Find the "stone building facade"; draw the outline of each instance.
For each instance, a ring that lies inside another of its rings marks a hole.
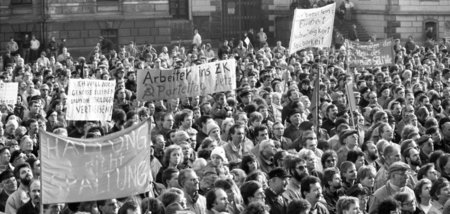
[[[189,13],[185,12],[185,18],[173,18],[178,14],[174,15],[172,9],[179,9],[179,5],[170,5],[175,3],[184,2],[185,0],[174,1],[170,0],[0,0],[0,34],[1,50],[3,50],[10,37],[14,37],[19,44],[24,34],[35,34],[40,41],[48,41],[53,35],[58,41],[63,38],[67,39],[66,45],[73,50],[88,51],[98,43],[100,36],[110,39],[117,46],[127,44],[132,41],[139,45],[148,42],[154,44],[165,44],[170,43],[174,31],[178,36],[174,38],[179,40],[179,35],[187,34],[191,38],[192,24],[188,17]]]
[[[450,1],[446,0],[352,0],[355,4],[357,19],[369,32],[375,34],[379,38],[395,38],[406,39],[410,36],[414,37],[416,41],[424,41],[427,30],[432,30],[432,33],[437,40],[446,37],[450,37]]]

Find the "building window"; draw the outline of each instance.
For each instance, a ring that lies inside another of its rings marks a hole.
[[[189,1],[187,0],[169,0],[169,11],[171,16],[172,14],[173,18],[180,19],[189,19]]]
[[[112,46],[111,48],[115,50],[118,50],[118,30],[116,29],[102,29],[101,31],[101,35],[106,41],[110,41],[112,43],[111,46]]]
[[[32,0],[11,0],[11,5],[30,5],[32,4]]]

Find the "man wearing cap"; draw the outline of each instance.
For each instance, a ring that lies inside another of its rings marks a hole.
[[[369,213],[374,214],[378,213],[379,205],[384,199],[391,197],[398,193],[403,192],[414,195],[413,190],[406,186],[408,180],[408,176],[407,171],[411,168],[407,164],[400,161],[392,163],[389,167],[389,179],[386,184],[377,190],[375,192],[369,206]]]
[[[400,150],[396,144],[392,144],[387,146],[386,146],[383,151],[384,163],[376,175],[375,180],[375,189],[377,189],[383,186],[389,178],[389,169],[392,164],[398,161],[401,161],[401,155]]]
[[[287,201],[282,195],[286,190],[289,174],[282,168],[275,168],[268,173],[268,187],[265,191],[266,199],[267,204],[270,206],[270,214],[279,214],[286,213],[287,207]]]
[[[339,136],[340,146],[340,147],[337,152],[338,156],[338,162],[337,166],[340,166],[341,163],[347,160],[347,155],[349,151],[358,150],[359,150],[358,145],[358,141],[359,137],[357,131],[352,129],[351,129],[343,131]]]
[[[0,175],[0,181],[3,187],[3,189],[0,194],[0,212],[5,212],[6,201],[11,194],[17,190],[17,182],[12,171],[10,170],[5,170],[7,171],[3,171]]]
[[[245,89],[240,93],[239,97],[240,99],[240,103],[237,108],[238,108],[239,111],[244,111],[244,108],[251,103],[253,94],[252,94],[251,90]]]

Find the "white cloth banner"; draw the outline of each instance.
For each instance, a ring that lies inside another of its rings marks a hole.
[[[115,81],[98,80],[80,79],[70,79],[69,84],[67,104],[67,109],[66,120],[73,120],[110,121],[112,116],[115,86]]]
[[[311,47],[317,47],[322,48],[331,46],[334,21],[336,4],[334,3],[320,8],[308,9],[295,9],[292,25],[290,41],[289,48],[289,54],[292,54],[299,50]]]
[[[18,93],[18,84],[17,82],[11,83],[4,83],[0,82],[0,105],[14,105],[17,103]]]

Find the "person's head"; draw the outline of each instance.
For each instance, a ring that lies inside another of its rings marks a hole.
[[[169,167],[163,171],[162,177],[162,181],[164,185],[168,188],[170,188],[174,187],[179,188],[178,179],[179,174],[179,170],[175,168]]]
[[[311,208],[311,205],[307,200],[300,198],[299,199],[295,199],[290,202],[287,207],[287,211],[286,214],[308,214]]]
[[[389,167],[388,173],[389,175],[389,181],[394,185],[400,187],[405,187],[407,183],[408,179],[408,173],[407,173],[410,168],[406,163],[399,161],[392,163]]]
[[[184,169],[180,171],[180,172],[178,180],[180,187],[184,189],[186,193],[191,195],[199,190],[200,186],[199,185],[199,179],[197,175],[194,170],[190,169]]]
[[[359,168],[357,175],[357,182],[361,183],[364,187],[366,187],[370,188],[374,187],[375,178],[376,174],[376,170],[373,166],[369,165],[367,165]]]
[[[336,152],[333,150],[327,150],[322,154],[321,161],[322,165],[324,169],[329,168],[336,167],[337,165],[338,156]]]
[[[422,166],[417,173],[417,177],[419,181],[420,180],[424,178],[428,179],[434,182],[435,181],[438,179],[437,171],[436,171],[434,163],[429,163]]]
[[[345,161],[341,163],[340,168],[341,173],[343,180],[344,181],[350,183],[356,181],[357,177],[357,171],[354,163],[349,161]]]
[[[353,162],[355,165],[357,171],[361,166],[365,165],[365,155],[362,151],[358,150],[352,150],[348,152],[347,157],[347,161]]]
[[[319,200],[322,196],[322,190],[321,183],[320,179],[314,176],[310,176],[303,178],[301,182],[301,195],[312,204],[315,205]]]
[[[182,190],[177,188],[169,188],[161,194],[159,198],[165,207],[173,203],[178,203],[183,207],[185,206],[186,200],[186,199]]]
[[[34,179],[31,181],[29,194],[31,202],[36,206],[38,206],[41,202],[41,189],[40,180],[36,179]]]
[[[10,148],[4,147],[0,149],[0,163],[1,165],[5,165],[9,163],[11,158],[11,153],[9,149]]]
[[[140,207],[136,201],[132,200],[128,200],[119,208],[118,213],[119,214],[141,214],[141,210]]]
[[[12,192],[16,191],[18,186],[17,181],[12,171],[8,169],[8,170],[3,171],[0,175],[0,182],[2,185],[5,191],[9,194],[14,193]]]
[[[244,126],[240,124],[234,124],[230,129],[230,133],[231,139],[233,143],[241,143],[245,138],[246,131]]]
[[[413,147],[407,147],[403,153],[403,156],[405,160],[405,162],[409,164],[414,167],[418,167],[422,165],[422,162],[420,158],[419,151],[419,150]]]
[[[254,128],[254,131],[256,135],[256,141],[259,142],[265,141],[269,140],[269,131],[267,126],[263,125],[259,125]]]
[[[399,149],[393,145],[389,145],[385,147],[383,151],[383,156],[386,164],[389,166],[393,163],[399,161],[401,161],[401,155]]]
[[[317,163],[317,158],[315,154],[312,150],[306,149],[302,149],[301,151],[300,149],[299,156],[300,158],[306,161],[307,167],[309,172],[311,172],[314,170],[315,170]]]
[[[182,162],[183,158],[183,154],[182,149],[180,146],[176,145],[171,145],[165,149],[163,160],[163,164],[166,166],[176,166]]]
[[[419,203],[423,200],[429,199],[431,198],[430,191],[432,187],[432,181],[426,178],[422,178],[424,179],[420,179],[416,184],[414,188],[415,197]]]
[[[260,152],[263,157],[264,155],[264,158],[269,159],[273,158],[277,151],[273,140],[269,139],[265,140],[263,140],[260,144]]]
[[[342,187],[342,181],[340,173],[338,169],[336,168],[328,168],[323,171],[323,186],[327,188],[332,188],[336,190]]]
[[[32,170],[29,164],[27,163],[23,163],[18,165],[14,168],[14,174],[17,180],[18,179],[20,183],[20,184],[25,185],[27,188],[30,185],[33,178]]]
[[[450,154],[447,153],[439,157],[438,161],[439,165],[438,169],[439,169],[442,175],[450,175]]]
[[[174,124],[174,118],[172,113],[165,113],[162,118],[162,127],[166,129],[172,129],[172,128]]]
[[[266,189],[268,186],[267,177],[266,173],[258,170],[253,172],[249,174],[248,174],[245,180],[245,181],[249,181],[253,180],[257,181],[261,184],[263,189]]]
[[[240,191],[243,199],[244,204],[247,205],[253,202],[260,201],[260,202],[264,202],[265,198],[264,190],[263,190],[262,186],[259,182],[255,181],[247,181],[240,187]]]
[[[255,155],[251,154],[246,154],[248,155],[244,155],[241,162],[241,166],[240,168],[242,169],[248,174],[257,170],[258,168],[258,163]]]
[[[399,203],[401,207],[400,209],[403,211],[409,212],[412,213],[416,210],[416,204],[415,195],[411,193],[407,192],[400,192],[396,194],[395,194],[393,198]]]
[[[342,196],[341,198],[340,196],[336,204],[336,214],[356,214],[360,213],[360,209],[359,205],[360,205],[358,198],[349,196]]]
[[[442,204],[446,202],[450,197],[450,184],[448,180],[446,178],[442,177],[435,182],[433,184],[430,190],[430,194],[433,200],[435,200],[441,202]]]
[[[228,197],[226,192],[221,188],[219,188],[215,187],[208,191],[205,196],[206,200],[206,206],[207,210],[213,210],[213,209],[218,212],[225,212],[227,211],[228,201]]]
[[[387,199],[383,199],[379,205],[378,212],[377,214],[399,214],[400,212],[400,204],[395,200],[391,198],[385,198]]]
[[[294,179],[299,182],[305,177],[309,175],[308,169],[306,165],[306,161],[303,159],[302,159],[297,155],[288,155],[285,160],[284,163],[285,168],[287,169],[289,173],[292,177],[291,179]]]
[[[119,208],[118,201],[115,199],[106,199],[108,200],[103,200],[97,201],[97,205],[102,214],[118,214]]]
[[[366,160],[371,161],[376,161],[374,160],[378,159],[378,150],[376,144],[372,141],[366,141],[362,144],[361,149],[364,153],[366,158]]]
[[[287,171],[286,171],[282,168],[275,168],[268,173],[268,178],[269,178],[268,182],[268,186],[278,195],[281,195],[286,189],[288,181],[289,176],[290,177]]]

